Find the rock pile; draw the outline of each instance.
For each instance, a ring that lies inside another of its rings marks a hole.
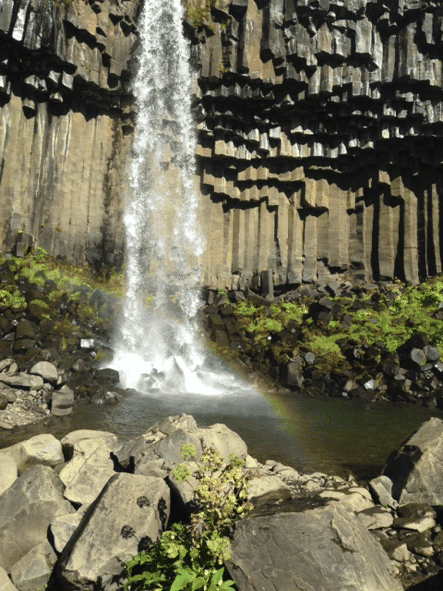
[[[345,587],[351,591],[401,591],[406,586],[440,575],[443,558],[443,543],[440,508],[411,495],[405,505],[397,502],[404,490],[410,490],[410,473],[401,473],[402,485],[383,474],[363,487],[353,480],[318,473],[302,474],[295,469],[270,460],[262,465],[248,455],[245,443],[223,424],[199,429],[191,416],[166,417],[132,442],[119,443],[113,434],[99,431],[74,431],[59,441],[50,435],[41,435],[0,451],[0,582],[7,591],[28,591],[48,585],[48,589],[61,588],[65,591],[114,590],[122,583],[122,564],[155,540],[170,523],[170,516],[179,519],[192,496],[188,484],[175,482],[170,471],[181,461],[180,450],[183,443],[192,443],[197,449],[197,461],[205,447],[218,447],[225,461],[232,452],[245,459],[244,471],[249,481],[248,495],[254,506],[253,512],[234,527],[231,559],[226,565],[239,590],[282,588],[334,591]],[[439,451],[443,445],[443,420],[433,419],[427,423],[400,449],[420,448],[424,460],[426,443],[431,436]],[[438,466],[434,466],[440,482],[443,477],[441,457]]]
[[[113,314],[113,299],[100,291],[85,287],[72,287],[72,292],[58,293],[54,282],[47,280],[41,287],[21,279],[12,283],[7,263],[0,268],[0,282],[6,285],[14,285],[17,290],[17,307],[0,306],[0,427],[5,429],[38,421],[50,414],[58,416],[69,413],[75,401],[98,403],[116,403],[124,393],[117,386],[119,379],[118,372],[109,369],[101,370],[93,366],[96,360],[105,353],[106,347],[101,343]]]
[[[398,297],[391,289],[399,286],[388,282],[378,284],[363,282],[335,281],[317,285],[302,285],[278,298],[264,291],[259,295],[250,289],[222,294],[209,290],[203,316],[211,339],[222,349],[229,349],[242,361],[244,368],[267,374],[289,391],[301,391],[313,396],[326,396],[375,402],[404,402],[434,408],[443,408],[443,363],[436,347],[411,319],[412,336],[394,351],[388,351],[383,342],[377,340],[369,346],[348,336],[337,339],[343,362],[328,366],[319,355],[309,349],[309,343],[304,342],[303,329],[327,336],[333,333],[329,327],[330,322],[336,326],[336,330],[346,334],[355,323],[344,307],[352,301],[352,311],[371,315],[372,321],[377,322],[377,314]],[[307,312],[300,323],[291,321],[282,329],[270,329],[265,342],[257,341],[256,334],[239,326],[236,305],[245,300],[264,308],[265,317],[272,306],[281,306],[282,302],[291,302],[307,307]],[[442,307],[437,303],[431,315],[438,319]]]

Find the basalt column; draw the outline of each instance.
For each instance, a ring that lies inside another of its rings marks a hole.
[[[130,104],[125,86],[130,76],[130,65],[139,0],[66,1],[40,0],[8,0],[0,4],[0,249],[23,252],[23,246],[39,245],[54,255],[61,255],[74,264],[87,260],[95,266],[120,264],[122,260],[123,234],[121,219],[121,182],[132,126]]]
[[[219,0],[195,37],[195,61],[200,65],[199,134],[200,142],[197,150],[203,187],[206,234],[210,236],[204,264],[207,285],[232,288],[258,282],[263,270],[271,270],[275,285],[327,280],[333,274],[346,272],[358,278],[382,280],[398,277],[412,282],[441,271],[441,227],[443,103],[442,99],[443,9],[436,5],[410,0],[392,3],[345,0],[318,1],[302,0]]]

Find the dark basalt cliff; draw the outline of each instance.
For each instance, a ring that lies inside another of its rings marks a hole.
[[[349,272],[356,277],[387,279],[397,276],[412,282],[441,271],[441,192],[443,9],[432,2],[343,0],[217,0],[207,20],[196,30],[186,25],[192,41],[192,59],[198,73],[195,101],[199,141],[197,152],[201,189],[201,220],[208,247],[202,261],[204,283],[211,287],[235,288],[258,282],[261,271],[270,270],[277,285],[326,280],[330,274]],[[75,0],[56,9],[52,0],[11,0],[0,7],[0,219],[2,248],[12,248],[17,240],[29,240],[76,263],[85,259],[94,264],[116,265],[122,260],[121,187],[132,125],[131,100],[128,87],[140,0]]]

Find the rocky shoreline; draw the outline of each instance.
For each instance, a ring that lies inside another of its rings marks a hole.
[[[337,280],[322,284],[302,285],[275,297],[271,282],[262,280],[253,289],[223,293],[211,289],[206,294],[206,303],[201,316],[211,340],[218,349],[234,360],[234,365],[245,373],[255,372],[277,384],[281,393],[289,395],[297,391],[317,398],[322,396],[379,403],[396,403],[418,405],[433,409],[443,409],[443,365],[438,348],[430,335],[424,332],[417,314],[405,314],[398,303],[409,290],[425,291],[425,284],[412,288],[398,282],[373,282]],[[405,339],[398,338],[398,326],[387,327],[392,340],[397,339],[398,344],[388,347],[385,343],[387,337],[361,338],[365,331],[380,335],[380,316],[387,313],[397,303],[399,310],[395,324],[404,326]],[[435,321],[434,337],[440,339],[443,307],[439,290],[443,285],[437,276],[434,280],[438,289],[424,297],[431,303],[427,317]],[[309,333],[325,336],[322,352],[313,350]],[[296,306],[305,313],[296,320],[285,320]]]
[[[380,339],[356,338],[357,331],[370,333],[371,327],[377,328],[380,317],[408,296],[408,286],[400,283],[381,283],[351,282],[344,279],[316,285],[301,285],[288,292],[275,296],[272,284],[265,273],[243,289],[226,292],[207,290],[204,296],[206,304],[201,308],[199,321],[219,353],[233,363],[234,368],[248,377],[265,379],[279,394],[288,395],[299,392],[311,396],[323,396],[367,402],[412,404],[434,409],[443,409],[443,364],[436,341],[443,332],[443,284],[438,276],[432,279],[433,283],[416,286],[416,293],[430,302],[425,315],[434,322],[433,335],[429,336],[420,330],[419,318],[399,314],[398,322],[405,338],[401,339],[395,333],[398,327],[389,327],[399,344],[390,348]],[[44,264],[49,260],[45,252],[35,248],[25,258],[4,257],[0,272],[0,429],[9,429],[37,422],[60,411],[60,403],[66,412],[75,403],[115,404],[126,395],[120,387],[118,372],[102,368],[103,362],[112,358],[108,343],[115,316],[116,297],[86,284],[57,284]],[[33,386],[29,377],[40,362],[53,377]],[[325,349],[315,350],[311,334],[324,335]]]
[[[85,591],[96,589],[117,590],[123,585],[122,565],[143,548],[143,540],[154,541],[172,522],[186,518],[189,485],[175,480],[171,472],[182,460],[179,452],[183,443],[192,443],[197,449],[197,461],[204,448],[217,448],[226,462],[232,452],[245,460],[243,471],[248,479],[248,498],[254,506],[252,513],[235,525],[231,539],[232,555],[226,566],[239,591],[258,589],[315,589],[319,591],[337,591],[343,588],[358,591],[432,590],[442,578],[443,554],[443,472],[443,420],[431,418],[403,445],[389,456],[382,474],[363,486],[350,477],[345,479],[320,473],[305,474],[269,459],[264,465],[248,455],[246,445],[238,435],[222,424],[200,429],[190,415],[181,415],[161,420],[136,439],[121,444],[113,433],[83,430],[71,432],[60,441],[50,435],[39,435],[0,451],[0,587],[6,591],[29,591],[40,588]]]

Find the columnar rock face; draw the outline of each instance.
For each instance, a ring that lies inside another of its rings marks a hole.
[[[121,204],[121,177],[126,143],[123,138],[132,130],[131,121],[125,117],[127,97],[125,83],[129,78],[129,64],[139,0],[94,2],[96,1],[11,0],[0,5],[0,249],[14,248],[16,242],[34,243],[75,263],[87,260],[91,263],[119,263],[122,255]]]
[[[198,153],[207,200],[205,217],[209,224],[209,247],[206,260],[207,284],[229,287],[248,282],[258,270],[271,269],[276,284],[307,282],[325,279],[329,274],[349,270],[356,277],[382,279],[397,276],[412,282],[441,270],[441,139],[443,115],[441,67],[442,11],[435,3],[415,0],[392,2],[357,0],[219,0],[213,13],[215,34],[201,32],[196,52],[201,68],[201,116]]]
[[[441,75],[443,12],[438,4],[413,0],[394,2],[359,0],[217,0],[207,20],[193,30],[192,3],[188,3],[188,32],[192,40],[192,59],[198,73],[195,101],[198,130],[198,171],[201,181],[201,221],[208,248],[202,260],[203,281],[208,287],[239,288],[265,275],[278,285],[327,280],[330,274],[349,272],[357,278],[389,279],[396,276],[412,282],[441,271],[441,143],[443,112]],[[0,6],[0,249],[33,242],[74,262],[111,265],[121,263],[123,236],[121,220],[124,170],[133,122],[128,84],[141,0],[39,0],[10,0]]]

